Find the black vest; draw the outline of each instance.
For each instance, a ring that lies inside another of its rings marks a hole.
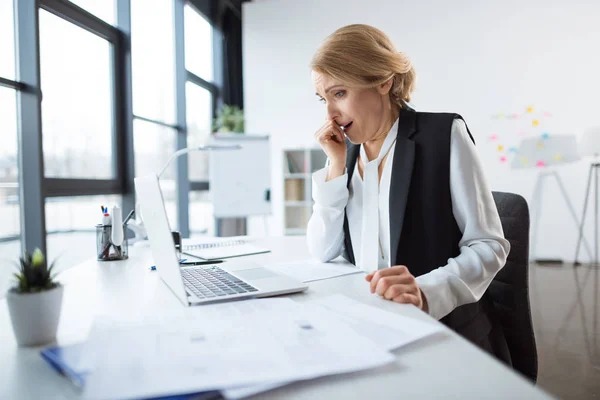
[[[447,260],[460,255],[459,244],[462,234],[453,215],[450,187],[450,151],[451,129],[454,119],[463,118],[456,114],[446,113],[426,113],[409,110],[401,110],[393,160],[389,198],[390,234],[390,255],[391,265],[406,265],[413,276],[420,276],[447,264]],[[489,334],[491,326],[486,310],[489,305],[485,296],[479,302],[458,307],[440,321],[477,344]],[[350,184],[360,149],[359,145],[348,144],[347,157],[348,187]],[[346,214],[344,219],[345,247],[345,258],[354,265],[355,261]]]

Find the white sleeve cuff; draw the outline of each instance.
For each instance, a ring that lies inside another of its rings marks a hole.
[[[448,275],[439,268],[428,273],[415,278],[417,283],[427,300],[428,306],[428,313],[437,320],[439,320],[451,312],[456,306],[456,295],[452,293],[452,285],[447,282]]]
[[[337,208],[346,206],[348,201],[349,194],[347,186],[347,182],[348,176],[346,170],[344,174],[329,181],[326,181],[328,172],[328,166],[313,173],[312,178],[313,186],[313,191],[312,196],[315,203],[324,206]]]

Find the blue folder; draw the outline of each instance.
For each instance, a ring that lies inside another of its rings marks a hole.
[[[41,350],[41,356],[57,371],[68,378],[72,383],[81,388],[84,386],[86,376],[91,373],[88,367],[82,365],[81,361],[82,352],[84,348],[84,343],[71,345],[62,347],[52,347]],[[151,399],[155,400],[204,400],[223,399],[219,391],[206,391],[195,393],[183,394],[165,397],[157,397]]]

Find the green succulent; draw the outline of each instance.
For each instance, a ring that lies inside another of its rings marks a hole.
[[[59,284],[53,280],[52,270],[54,266],[54,262],[48,267],[42,251],[36,248],[32,254],[25,252],[24,256],[20,258],[19,272],[14,274],[17,279],[18,286],[15,288],[18,293],[34,293],[52,289],[58,286]]]
[[[217,116],[214,120],[213,131],[218,132],[231,132],[244,133],[244,116],[243,111],[238,106],[234,105],[223,105],[219,111],[217,112]]]

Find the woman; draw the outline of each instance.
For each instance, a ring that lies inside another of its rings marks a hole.
[[[484,294],[495,275],[504,266],[509,250],[509,243],[504,237],[499,216],[472,139],[464,120],[457,114],[416,112],[407,106],[415,79],[415,72],[407,56],[397,51],[384,33],[368,25],[351,25],[339,29],[325,40],[312,59],[312,77],[317,96],[326,107],[326,122],[314,135],[328,157],[327,167],[313,174],[314,211],[308,225],[308,247],[313,256],[325,262],[341,255],[366,272],[370,291],[395,302],[413,304],[500,358],[506,359],[506,342],[496,326],[491,307]]]

